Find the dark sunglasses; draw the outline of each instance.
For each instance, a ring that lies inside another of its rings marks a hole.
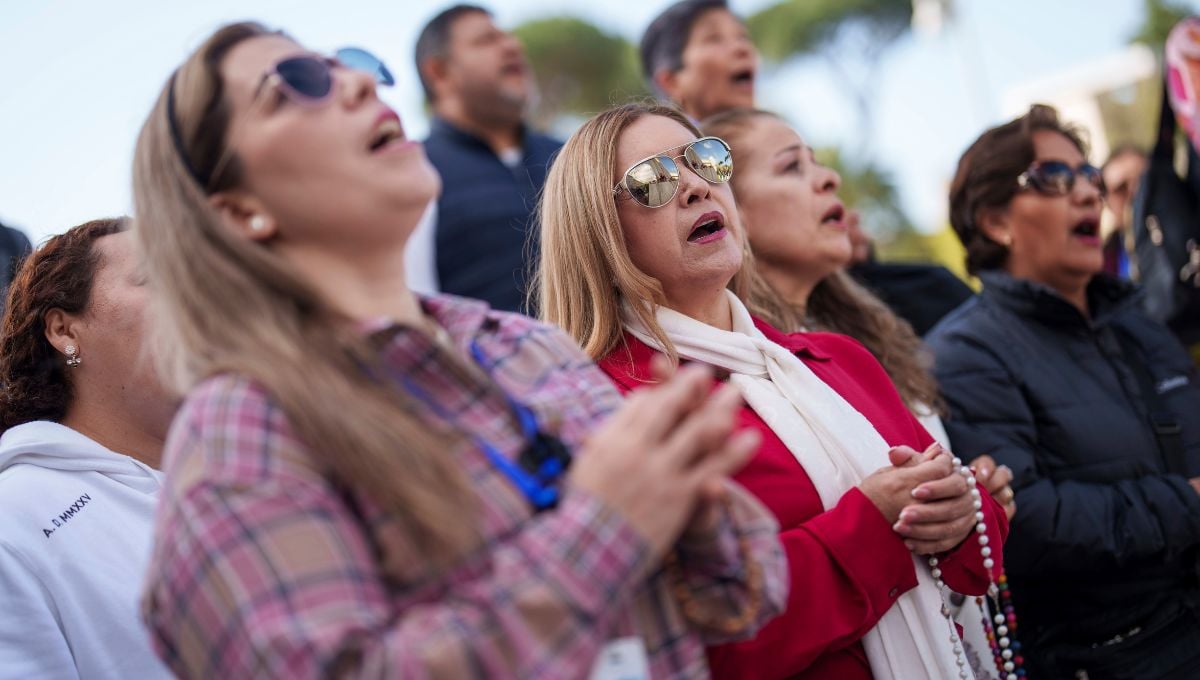
[[[1064,196],[1072,191],[1078,176],[1100,192],[1104,197],[1107,193],[1100,168],[1085,163],[1075,168],[1061,161],[1042,161],[1034,163],[1017,178],[1017,184],[1022,189],[1030,188],[1044,195],[1051,196]]]
[[[257,90],[262,91],[262,85],[278,77],[280,91],[297,103],[311,106],[323,103],[333,92],[333,68],[338,66],[370,73],[378,84],[388,86],[394,85],[395,81],[390,71],[382,61],[369,52],[360,48],[348,47],[337,50],[332,58],[309,54],[284,59],[275,64],[263,77]],[[167,117],[173,146],[192,178],[206,191],[213,177],[198,171],[189,158],[178,127],[175,103],[175,84],[178,73],[177,69],[171,76],[167,86]]]
[[[717,184],[729,181],[734,170],[730,147],[726,142],[716,137],[705,137],[683,145],[683,154],[672,156],[669,152],[681,147],[676,147],[637,162],[625,172],[622,179],[613,189],[614,196],[624,191],[640,204],[649,208],[662,207],[671,201],[678,191],[680,171],[675,159],[682,158],[698,176],[710,183]]]
[[[315,55],[302,55],[281,60],[263,76],[263,84],[277,79],[279,90],[298,104],[315,105],[323,103],[333,92],[333,76],[332,69],[338,66],[370,73],[379,85],[394,86],[395,80],[386,65],[371,53],[359,48],[350,47],[337,50],[332,58]]]

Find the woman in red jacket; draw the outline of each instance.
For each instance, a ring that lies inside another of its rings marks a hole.
[[[709,658],[717,677],[966,678],[972,676],[957,636],[944,614],[946,587],[968,594],[983,594],[1000,565],[1000,547],[1008,528],[1002,511],[912,417],[879,364],[858,342],[840,335],[820,333],[784,334],[753,318],[727,287],[747,258],[736,206],[727,182],[733,170],[727,146],[717,138],[701,138],[693,125],[673,109],[628,104],[595,116],[568,141],[548,177],[541,208],[542,249],[537,291],[543,315],[571,333],[626,392],[653,383],[650,362],[657,354],[715,365],[747,400],[739,421],[764,435],[758,454],[737,478],[769,506],[780,520],[793,583],[788,610],[753,641],[710,650]]]

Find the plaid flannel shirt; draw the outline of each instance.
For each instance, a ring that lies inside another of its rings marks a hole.
[[[319,471],[272,396],[242,376],[220,375],[203,382],[189,394],[172,427],[165,453],[166,481],[156,521],[156,543],[148,575],[143,613],[159,655],[182,677],[252,677],[577,678],[586,676],[598,653],[609,639],[636,635],[644,641],[654,678],[708,677],[703,645],[730,640],[712,631],[690,630],[645,542],[615,510],[578,489],[567,488],[559,508],[533,516],[526,498],[470,443],[454,451],[479,497],[478,516],[446,519],[478,522],[485,546],[452,569],[431,575],[398,522],[360,492],[342,489]],[[506,393],[532,408],[544,427],[574,450],[622,399],[609,381],[563,332],[524,317],[490,311],[484,304],[443,295],[422,301],[462,351],[475,341],[492,367],[492,377]],[[736,485],[731,506],[714,531],[682,539],[675,549],[694,597],[711,613],[738,612],[748,596],[737,537],[743,538],[765,574],[760,617],[734,638],[749,636],[782,608],[787,592],[787,571],[773,516]],[[394,324],[376,333],[385,366],[421,386],[442,416],[514,459],[525,443],[502,397],[481,395],[448,377],[436,344],[422,334]]]

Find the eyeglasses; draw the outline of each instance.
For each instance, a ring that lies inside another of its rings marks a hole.
[[[279,90],[295,102],[306,105],[320,105],[333,93],[333,68],[338,66],[370,73],[379,85],[392,86],[395,81],[390,71],[382,61],[369,52],[360,48],[349,47],[336,50],[333,59],[316,55],[302,55],[281,60],[264,75],[262,83],[278,78]]]
[[[276,63],[263,77],[256,92],[261,92],[264,84],[274,79],[278,79],[280,91],[294,102],[308,106],[315,106],[324,103],[334,91],[332,69],[338,66],[370,73],[379,85],[392,86],[396,82],[390,71],[382,61],[369,52],[360,48],[348,47],[337,50],[332,58],[310,54],[286,58]],[[173,144],[186,169],[202,188],[208,188],[212,175],[203,175],[196,169],[188,155],[178,127],[174,91],[178,70],[171,77],[167,86],[167,117]]]
[[[666,152],[652,156],[637,162],[625,172],[622,179],[613,189],[614,197],[624,191],[640,204],[649,208],[662,207],[672,200],[678,191],[680,171],[675,159],[683,158],[692,171],[709,183],[716,184],[727,182],[732,177],[733,165],[730,147],[726,142],[716,137],[705,137],[686,144],[681,155],[673,156]],[[678,148],[674,147],[667,152]]]
[[[1107,193],[1101,170],[1096,167],[1086,163],[1074,168],[1061,161],[1043,161],[1034,163],[1017,178],[1017,184],[1022,189],[1031,188],[1046,196],[1061,196],[1069,194],[1073,189],[1078,176],[1099,191],[1103,198]]]

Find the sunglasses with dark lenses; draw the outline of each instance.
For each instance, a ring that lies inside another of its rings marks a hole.
[[[338,50],[332,59],[311,54],[291,57],[280,61],[264,75],[262,84],[274,78],[278,79],[280,91],[293,101],[307,105],[315,105],[323,102],[333,93],[333,78],[332,69],[336,66],[369,72],[378,84],[390,86],[395,83],[394,77],[384,63],[368,51],[358,48],[350,47]],[[213,178],[210,173],[200,173],[187,154],[178,126],[175,104],[175,85],[178,74],[177,69],[171,76],[167,85],[167,118],[173,145],[188,172],[202,188],[207,190]]]
[[[1030,188],[1042,194],[1050,196],[1061,196],[1069,194],[1073,190],[1077,176],[1098,190],[1103,197],[1107,192],[1100,169],[1089,164],[1084,164],[1074,168],[1062,161],[1041,161],[1033,164],[1017,178],[1017,184],[1022,189]]]
[[[382,61],[369,52],[360,48],[349,47],[337,50],[332,58],[315,55],[303,55],[280,60],[264,77],[264,82],[277,77],[279,90],[298,104],[311,105],[319,104],[325,101],[333,91],[333,68],[338,66],[370,73],[378,84],[388,86],[394,85],[395,81],[390,71]]]
[[[676,147],[637,162],[625,172],[622,179],[613,189],[613,195],[619,195],[623,190],[640,204],[649,208],[661,207],[672,201],[678,190],[680,171],[676,160],[682,158],[693,172],[711,184],[725,183],[732,177],[733,165],[730,147],[726,142],[716,137],[705,137],[689,143],[683,147],[683,153],[676,156],[669,155]]]

